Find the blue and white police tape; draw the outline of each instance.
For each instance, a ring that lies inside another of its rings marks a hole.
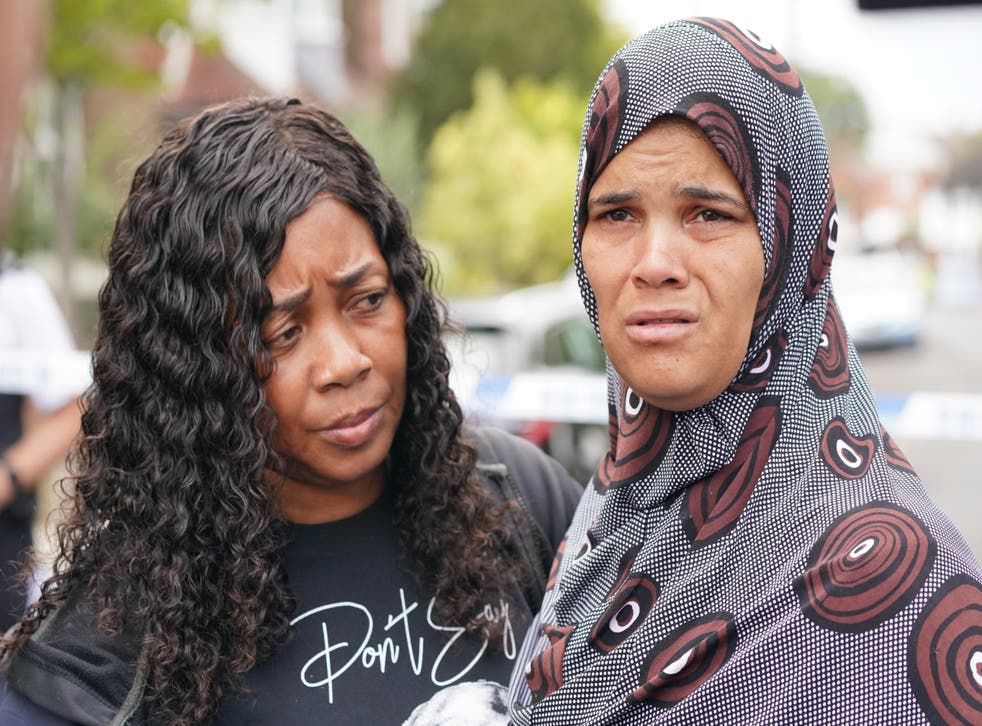
[[[451,382],[466,413],[479,417],[515,421],[545,420],[558,422],[607,425],[606,381],[604,375],[571,369],[553,369],[546,372],[527,372],[511,376],[457,377]],[[908,438],[962,441],[982,441],[982,393],[922,392],[896,394],[876,393],[876,401],[882,423],[895,438]],[[88,351],[49,352],[0,349],[0,393],[34,395],[78,395],[91,383],[91,359]]]
[[[875,394],[882,424],[895,438],[928,439],[955,441],[982,441],[982,394],[937,392],[915,392],[901,395],[881,393]]]
[[[604,375],[566,370],[551,370],[547,372],[530,372],[507,376],[459,379],[453,384],[464,411],[476,417],[513,421],[547,420],[557,422],[607,425],[606,381]],[[908,394],[876,393],[876,400],[882,423],[895,438],[908,438],[965,441],[982,441],[982,393],[913,392]]]

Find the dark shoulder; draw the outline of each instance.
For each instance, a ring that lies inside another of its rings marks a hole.
[[[582,492],[582,486],[572,478],[558,462],[529,441],[494,427],[471,427],[466,430],[466,436],[476,448],[478,455],[478,463],[482,465],[504,465],[509,477],[524,497],[533,516],[540,525],[554,548],[558,545],[571,521]]]
[[[128,703],[142,701],[142,688],[137,667],[140,639],[129,633],[111,634],[99,628],[94,610],[84,601],[70,601],[48,616],[28,641],[12,655],[2,669],[8,689],[16,692],[37,706],[76,723],[109,723]]]
[[[7,726],[72,726],[73,722],[39,706],[16,691],[9,688],[5,682],[0,677],[0,724]]]

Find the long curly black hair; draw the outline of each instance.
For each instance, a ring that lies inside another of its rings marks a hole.
[[[276,460],[269,439],[276,420],[265,402],[262,373],[273,366],[259,332],[272,301],[264,281],[283,248],[286,226],[323,193],[345,202],[368,221],[407,311],[407,404],[390,453],[390,486],[396,487],[395,522],[410,568],[424,588],[438,594],[438,615],[478,630],[489,626],[474,619],[488,598],[508,597],[524,574],[507,548],[507,519],[474,475],[475,453],[462,437],[462,413],[448,385],[449,362],[440,337],[446,313],[432,289],[432,267],[410,232],[406,212],[383,182],[372,158],[332,114],[293,99],[249,99],[209,108],[172,130],[136,172],[129,195],[118,217],[108,252],[109,277],[100,294],[100,328],[93,349],[93,384],[86,395],[81,446],[73,457],[69,512],[58,531],[58,559],[41,597],[2,646],[4,657],[24,643],[49,613],[75,595],[95,604],[101,628],[134,630],[142,635],[142,657],[148,671],[148,706],[164,723],[194,724],[212,719],[221,696],[241,683],[241,676],[285,641],[294,604],[281,560],[288,529],[263,478],[264,468]]]

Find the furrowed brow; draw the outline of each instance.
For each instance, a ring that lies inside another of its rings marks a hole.
[[[723,192],[714,191],[701,187],[684,186],[676,189],[675,194],[679,197],[689,197],[707,201],[726,203],[744,210],[750,210],[746,201]]]
[[[340,273],[329,281],[332,286],[341,288],[350,287],[358,283],[366,274],[372,266],[372,262],[368,261],[351,270]]]
[[[640,198],[640,194],[636,191],[621,191],[602,194],[588,199],[588,207],[591,208],[597,206],[613,206],[630,201],[634,201]]]
[[[270,309],[270,312],[290,311],[295,309],[306,302],[310,297],[312,293],[311,288],[309,288],[293,293],[282,299],[273,303]]]

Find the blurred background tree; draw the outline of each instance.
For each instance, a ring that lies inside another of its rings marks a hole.
[[[436,252],[447,294],[478,294],[556,279],[568,268],[572,199],[581,119],[598,70],[629,34],[605,18],[602,0],[442,0],[421,17],[404,64],[376,88],[368,61],[379,57],[372,32],[361,32],[382,4],[364,0],[340,1],[346,62],[357,61],[349,100],[319,98],[301,77],[291,92],[322,103],[339,115],[376,158],[386,180],[410,209],[421,241]],[[10,245],[22,251],[45,250],[61,261],[61,270],[51,278],[70,316],[77,311],[71,263],[99,257],[135,165],[174,121],[216,98],[184,95],[179,104],[160,81],[175,37],[190,36],[198,49],[221,51],[219,44],[192,23],[192,15],[201,25],[201,5],[232,18],[264,6],[271,14],[279,6],[271,0],[50,0],[43,83],[30,108],[27,142],[20,166]],[[802,73],[823,119],[836,158],[856,163],[856,176],[862,175],[861,152],[870,122],[861,96],[847,80],[808,70]],[[847,174],[837,174],[844,200],[864,184],[850,184]],[[306,29],[299,8],[286,2]],[[214,92],[216,75],[203,74]],[[311,73],[334,73],[318,65]]]
[[[393,103],[398,107],[409,107],[418,119],[420,144],[427,146],[439,127],[456,111],[468,108],[473,104],[473,79],[481,67],[493,67],[508,84],[525,76],[543,82],[562,80],[585,99],[596,79],[597,72],[628,36],[626,31],[610,23],[601,12],[599,0],[442,0],[425,18],[409,63],[396,78],[391,90]]]
[[[821,119],[825,133],[830,141],[855,153],[861,150],[869,133],[870,121],[866,105],[860,93],[850,81],[842,76],[826,73],[811,69],[803,69],[800,73],[801,77]]]
[[[69,323],[79,332],[73,268],[79,250],[97,251],[108,237],[114,213],[120,202],[115,188],[104,172],[103,162],[115,152],[125,151],[137,136],[133,118],[109,118],[105,127],[86,129],[86,106],[100,88],[154,89],[160,81],[158,65],[153,62],[160,34],[168,28],[189,28],[189,0],[50,0],[43,69],[44,80],[28,118],[31,134],[23,164],[11,233],[12,247],[21,251],[53,248],[59,264],[56,289]]]
[[[418,210],[423,193],[424,170],[418,140],[418,121],[407,108],[396,109],[388,113],[381,113],[375,107],[347,109],[339,113],[342,120],[352,133],[373,156],[385,181],[401,201],[413,212]]]
[[[421,239],[439,254],[449,294],[475,294],[556,280],[571,264],[570,229],[583,99],[561,80],[546,84],[525,79],[509,87],[495,69],[480,70],[474,81],[474,106],[456,114],[438,129],[426,157],[430,175],[424,192],[419,228]]]
[[[837,200],[841,212],[846,209],[856,222],[852,235],[857,243],[863,244],[862,221],[875,204],[875,195],[871,189],[873,182],[870,169],[865,160],[865,146],[869,135],[871,122],[865,100],[852,82],[843,76],[808,68],[800,68],[799,73],[819,115],[828,144]]]
[[[415,213],[422,242],[436,251],[447,294],[478,294],[556,279],[570,264],[569,233],[580,128],[586,102],[599,69],[628,38],[628,32],[605,19],[598,0],[443,0],[426,15],[407,66],[395,77],[390,89],[392,107],[415,120],[416,148],[424,154],[417,183],[411,191],[397,188]]]

